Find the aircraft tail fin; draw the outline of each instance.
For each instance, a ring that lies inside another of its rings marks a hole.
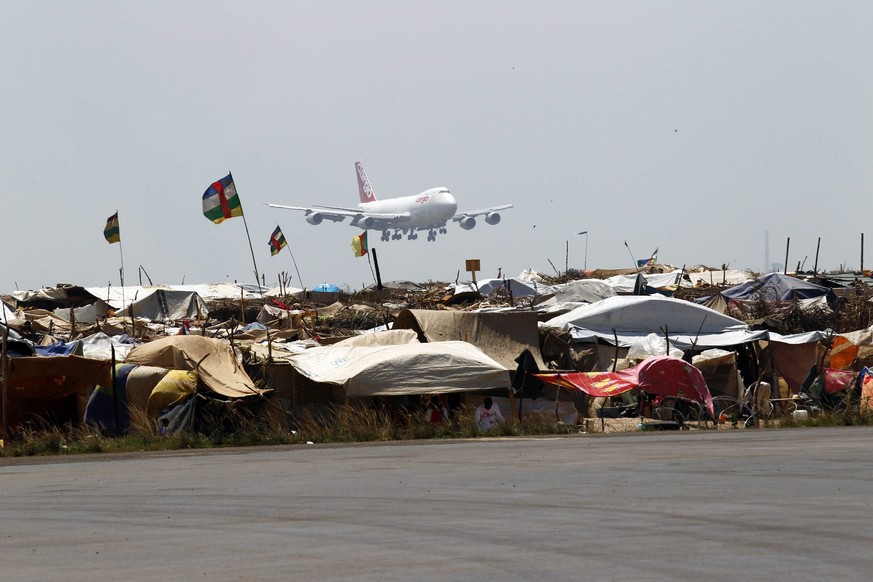
[[[372,202],[377,200],[375,193],[370,184],[366,174],[362,165],[359,161],[355,163],[360,199],[362,203]]]

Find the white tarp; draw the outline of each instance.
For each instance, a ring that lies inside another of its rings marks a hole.
[[[681,287],[712,286],[724,285],[727,286],[734,286],[754,280],[756,278],[751,272],[733,269],[726,270],[710,270],[694,272],[686,272],[681,282]]]
[[[130,352],[136,345],[132,343],[122,343],[117,336],[111,337],[102,332],[98,332],[81,340],[84,357],[95,359],[111,360],[112,356],[112,348],[114,347],[116,361],[121,362],[125,360]]]
[[[647,286],[652,288],[659,289],[677,286],[682,271],[677,269],[666,273],[643,273]],[[628,275],[615,275],[602,281],[611,287],[616,293],[623,294],[628,294],[633,293],[637,278],[637,274],[632,274]]]
[[[345,339],[333,344],[335,346],[377,346],[396,345],[414,343],[419,343],[418,335],[416,331],[409,329],[399,329],[397,330],[389,330],[368,332]]]
[[[616,295],[616,290],[601,279],[581,279],[553,287],[553,292],[551,296],[535,303],[536,308],[556,305],[564,303],[594,303],[603,299]]]
[[[381,396],[443,393],[505,388],[510,385],[509,373],[505,368],[471,344],[461,341],[444,341],[431,343],[415,343],[387,346],[325,346],[289,356],[287,360],[302,375],[316,382],[344,386],[347,397]]]
[[[718,347],[734,345],[758,339],[767,339],[767,331],[754,332],[743,322],[691,302],[654,295],[650,296],[615,296],[590,305],[585,305],[540,324],[544,328],[568,332],[574,340],[584,342],[595,341],[597,337],[613,344],[616,334],[620,346],[627,347],[639,342],[652,333],[663,335],[667,333],[671,342],[681,349],[689,349],[693,343],[698,347]]]
[[[492,279],[484,279],[480,281],[475,285],[472,283],[466,283],[455,285],[454,294],[478,291],[483,296],[488,296],[496,292],[502,292],[508,295],[511,290],[513,297],[532,297],[553,292],[553,287],[532,281],[515,278],[511,278],[501,279],[496,278]]]

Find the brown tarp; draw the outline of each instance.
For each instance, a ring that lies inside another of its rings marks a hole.
[[[110,362],[76,356],[58,356],[54,357],[25,357],[9,358],[8,409],[7,418],[10,428],[14,428],[29,420],[34,422],[49,421],[60,423],[81,421],[88,393],[96,385],[111,385]]]
[[[532,353],[540,369],[544,368],[539,347],[539,334],[537,324],[537,312],[475,312],[422,310],[403,310],[398,315],[392,329],[413,329],[418,333],[420,342],[455,341],[465,341],[477,346],[486,354],[509,370],[514,370],[518,367],[515,360],[526,348]]]
[[[817,363],[818,342],[813,342],[802,344],[789,344],[778,342],[769,342],[768,346],[774,359],[776,368],[780,376],[785,379],[792,394],[798,393],[812,366]]]
[[[196,370],[205,385],[214,392],[230,398],[240,398],[263,393],[255,385],[239,363],[229,343],[216,339],[194,335],[165,337],[136,347],[130,351],[125,363],[146,365],[178,370]]]

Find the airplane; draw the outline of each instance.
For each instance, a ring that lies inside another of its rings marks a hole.
[[[428,231],[427,241],[435,241],[438,233],[445,234],[448,221],[458,222],[461,229],[470,230],[476,226],[476,217],[484,215],[484,222],[495,226],[502,218],[498,212],[513,207],[509,204],[474,211],[457,213],[457,201],[446,187],[431,188],[422,192],[418,195],[378,200],[361,163],[355,162],[360,202],[356,208],[316,205],[305,207],[269,204],[269,207],[303,211],[307,222],[313,225],[319,225],[325,220],[340,222],[351,217],[350,225],[365,230],[382,230],[381,241],[400,240],[405,234],[408,240],[416,240],[420,231]]]

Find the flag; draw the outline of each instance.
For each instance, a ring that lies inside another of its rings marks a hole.
[[[354,251],[356,257],[360,257],[364,255],[368,252],[367,233],[365,230],[361,235],[355,236],[352,241],[352,247]]]
[[[120,242],[120,234],[118,218],[118,212],[109,217],[104,228],[104,236],[108,243],[112,244],[113,243]]]
[[[218,224],[229,218],[243,216],[241,204],[231,174],[213,183],[205,192],[203,196],[203,214],[209,219]]]
[[[269,243],[271,250],[271,256],[274,256],[280,252],[282,248],[286,247],[287,243],[283,234],[279,226],[278,225],[273,232],[270,238]]]
[[[657,259],[658,249],[657,247],[649,259],[641,259],[637,261],[638,267],[642,268],[643,267],[649,267],[654,265]]]

